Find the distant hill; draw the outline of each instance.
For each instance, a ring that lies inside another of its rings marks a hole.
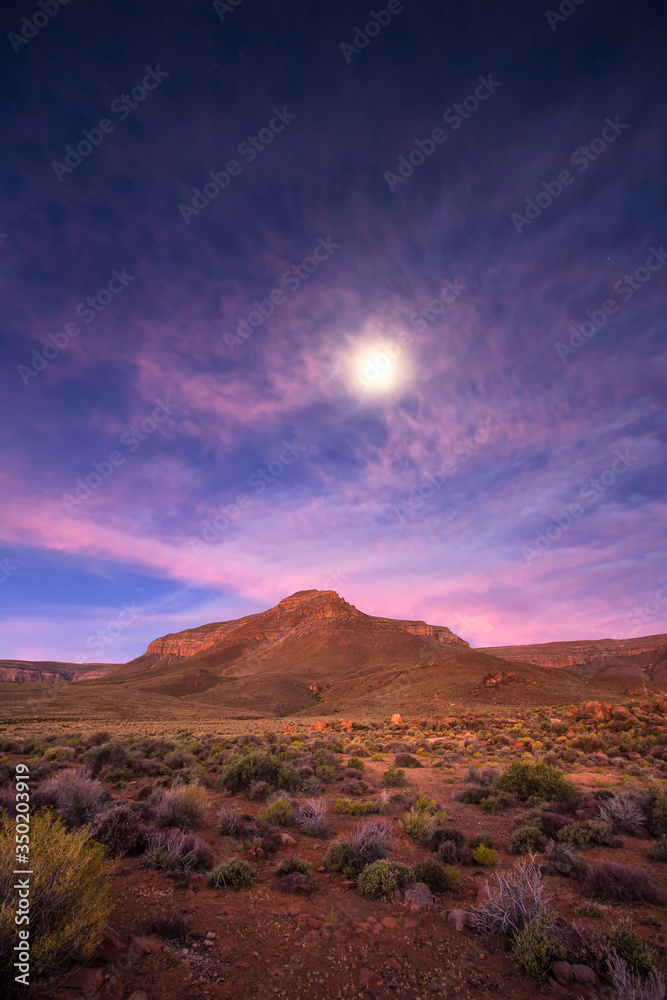
[[[366,615],[331,591],[299,591],[269,610],[232,621],[212,623],[161,637],[150,643],[145,653],[123,665],[31,664],[5,660],[21,684],[8,684],[3,690],[4,705],[0,709],[14,717],[66,717],[89,716],[158,719],[176,715],[191,720],[226,717],[273,718],[290,715],[344,715],[370,718],[391,714],[450,715],[452,708],[524,707],[561,704],[599,697],[621,697],[625,675],[661,682],[666,636],[618,642],[608,640],[475,649],[445,626]],[[45,687],[30,682],[38,676],[40,681],[72,680],[57,686],[57,697],[44,698]]]

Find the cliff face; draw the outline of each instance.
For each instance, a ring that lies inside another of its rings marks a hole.
[[[97,677],[101,677],[115,669],[118,664],[89,664],[84,666],[74,663],[50,661],[41,661],[37,662],[12,660],[0,660],[0,682],[29,683],[58,683],[64,681],[72,681]]]
[[[224,641],[247,641],[267,643],[278,642],[297,628],[302,632],[311,628],[317,629],[317,623],[325,619],[365,619],[395,627],[417,636],[425,636],[444,644],[468,647],[468,643],[443,626],[429,625],[423,622],[402,621],[385,618],[373,618],[364,614],[333,591],[310,590],[298,592],[280,601],[277,606],[262,613],[227,622],[214,623],[164,636],[151,642],[147,649],[147,654],[159,654],[162,664],[191,656]]]
[[[602,676],[606,675],[617,676],[642,672],[650,679],[658,681],[667,676],[667,634],[618,640],[608,639],[549,643],[523,646],[487,647],[479,651],[514,662],[532,663],[540,666],[572,670],[584,677]]]

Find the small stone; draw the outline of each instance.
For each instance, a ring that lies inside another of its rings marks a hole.
[[[419,912],[421,908],[418,904],[414,903],[410,905],[409,909],[411,913],[417,913]]]
[[[353,888],[356,886],[356,882],[352,880],[346,879],[347,880],[342,880],[341,884],[343,888],[349,889]]]
[[[367,916],[365,919],[367,923],[371,924],[375,924],[378,922],[376,917],[372,916]],[[384,919],[383,917],[383,923],[385,918]]]
[[[390,916],[386,916],[381,918],[381,922],[382,926],[389,929],[394,929],[397,925],[397,921],[395,917]]]
[[[93,957],[98,960],[103,962],[110,963],[117,961],[120,956],[126,952],[127,947],[116,932],[110,925],[105,928],[104,936],[102,941],[95,950]]]
[[[429,908],[435,905],[435,897],[424,883],[415,882],[407,886],[405,892],[405,900],[421,908]]]
[[[217,936],[216,932],[210,931],[206,933],[206,938],[210,940],[215,940]]]
[[[393,957],[388,959],[386,964],[387,968],[393,971],[398,972],[402,971],[402,967],[398,961]]]
[[[254,851],[254,855],[257,860],[263,860],[266,858],[266,854],[263,848],[257,847]]]
[[[296,845],[296,841],[294,837],[287,833],[284,832],[280,834],[281,844],[288,846],[292,846]]]
[[[415,929],[421,925],[421,921],[419,917],[415,916],[409,916],[405,918],[403,926],[407,929]]]
[[[195,892],[203,890],[206,886],[206,881],[203,875],[200,874],[196,874],[191,877],[190,882],[190,889],[194,890]]]
[[[318,918],[311,915],[306,915],[305,917],[307,924],[310,928],[320,928],[324,925],[324,921]]]
[[[92,993],[96,992],[102,987],[104,980],[104,975],[100,969],[82,968],[68,975],[62,983],[63,987],[80,990]]]
[[[309,877],[299,872],[293,872],[280,878],[277,887],[278,891],[293,894],[310,894],[314,888]]]
[[[322,873],[326,871],[326,870],[325,866],[322,865],[317,868],[317,872],[320,873]]]
[[[246,969],[250,968],[250,964],[244,961],[240,960],[234,963],[235,967]]]
[[[552,964],[551,970],[552,974],[558,983],[562,986],[568,986],[574,979],[574,974],[570,963],[563,961],[557,961]]]
[[[186,899],[190,899],[195,897],[195,893],[192,889],[188,889],[185,893],[185,897]]]
[[[151,954],[156,955],[162,952],[165,943],[158,936],[138,936],[132,939],[130,946],[134,950],[144,954]]]
[[[360,973],[360,986],[363,988],[367,988],[372,985],[378,985],[382,983],[381,976],[376,972],[367,968],[363,968]]]
[[[575,964],[570,968],[576,981],[581,985],[586,985],[595,986],[597,983],[597,977],[594,971],[589,966]]]
[[[461,932],[466,925],[467,925],[469,917],[469,913],[461,909],[451,909],[448,914],[448,922],[453,923],[457,931]]]

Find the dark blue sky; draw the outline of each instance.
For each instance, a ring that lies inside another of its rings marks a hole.
[[[266,3],[66,3],[4,4],[0,248],[3,441],[0,571],[1,656],[115,661],[137,655],[156,634],[264,609],[298,588],[332,588],[366,612],[444,623],[477,645],[666,632],[665,471],[665,65],[667,13],[661,4],[565,3],[544,9],[528,3]]]

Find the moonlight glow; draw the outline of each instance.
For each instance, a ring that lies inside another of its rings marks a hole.
[[[394,340],[378,340],[359,347],[353,356],[352,368],[352,379],[356,387],[361,391],[376,394],[388,393],[395,389],[405,380],[406,370],[405,350]]]

